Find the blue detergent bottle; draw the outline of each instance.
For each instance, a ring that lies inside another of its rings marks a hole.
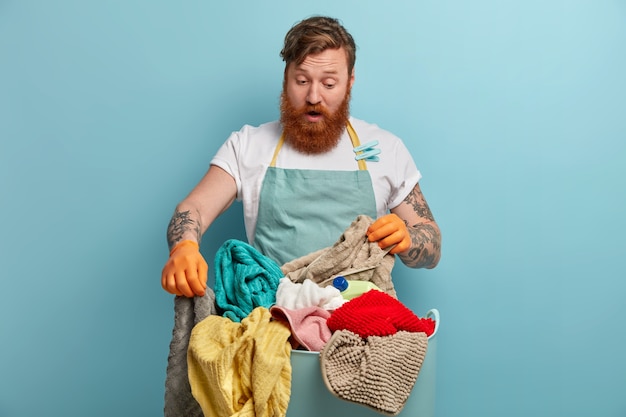
[[[342,297],[347,300],[350,300],[361,295],[366,292],[372,289],[380,290],[381,289],[371,282],[367,281],[353,280],[348,280],[343,276],[337,276],[333,281],[333,286],[338,289],[341,293]]]

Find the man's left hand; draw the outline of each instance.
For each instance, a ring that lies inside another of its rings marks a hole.
[[[395,246],[388,252],[392,254],[402,253],[411,248],[411,241],[407,227],[404,221],[398,216],[392,213],[381,217],[371,224],[367,231],[367,235],[370,242],[378,242],[379,247],[383,249],[393,246]]]

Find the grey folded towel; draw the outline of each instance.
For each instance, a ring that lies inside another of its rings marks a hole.
[[[391,278],[391,273],[395,260],[395,256],[380,248],[376,242],[369,242],[366,235],[367,230],[374,220],[367,215],[359,215],[338,239],[334,245],[309,254],[280,266],[282,271],[292,282],[301,283],[307,278],[323,287],[331,285],[336,276],[342,275],[349,280],[360,280],[372,282],[389,295],[397,298]]]
[[[202,409],[192,395],[188,377],[187,354],[190,336],[194,325],[210,315],[217,314],[213,289],[207,288],[205,295],[201,297],[189,298],[177,295],[174,300],[174,308],[175,314],[166,375],[164,413],[164,417],[203,417]]]

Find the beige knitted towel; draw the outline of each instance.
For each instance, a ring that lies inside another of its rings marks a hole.
[[[425,333],[401,331],[389,336],[373,336],[363,339],[358,335],[347,330],[335,331],[320,353],[320,363],[324,382],[330,392],[341,399],[370,407],[383,414],[394,416],[401,412],[409,396],[417,378],[426,353],[428,340]]]
[[[367,229],[374,220],[367,215],[359,215],[338,239],[334,245],[309,254],[284,264],[280,269],[292,282],[301,283],[308,278],[322,287],[330,286],[336,276],[342,275],[349,280],[360,280],[372,282],[389,295],[397,298],[391,278],[391,273],[395,260],[395,256],[380,248],[376,242],[369,242],[366,235]]]

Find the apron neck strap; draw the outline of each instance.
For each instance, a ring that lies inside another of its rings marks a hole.
[[[356,132],[352,126],[349,120],[347,122],[347,130],[352,142],[353,148],[356,148],[360,146],[360,141]],[[359,170],[367,170],[367,168],[365,160],[361,159],[360,159],[356,162],[358,162]]]
[[[360,141],[356,132],[348,119],[346,127],[353,146],[355,148],[360,146]],[[278,142],[275,149],[270,165],[270,167],[275,167],[277,158],[280,151],[283,145],[285,140],[285,135],[283,131]],[[357,161],[358,163],[359,170],[367,170],[366,162],[362,159]]]

